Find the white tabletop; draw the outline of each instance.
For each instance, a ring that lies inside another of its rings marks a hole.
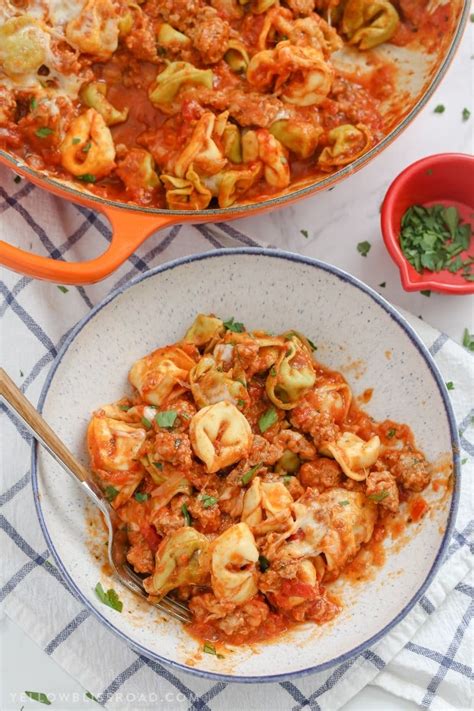
[[[405,167],[420,157],[441,152],[457,152],[472,153],[474,113],[468,79],[472,72],[472,38],[474,25],[470,24],[448,75],[428,105],[402,136],[372,163],[331,191],[267,215],[236,222],[246,233],[275,246],[294,249],[294,235],[301,235],[298,251],[330,262],[352,273],[383,293],[386,298],[425,320],[460,342],[465,327],[473,328],[473,297],[433,294],[429,298],[418,293],[403,292],[397,269],[385,251],[379,230],[379,207],[389,183]],[[54,711],[90,711],[96,704],[84,699],[84,690],[5,616],[0,622],[0,707],[6,711],[20,711],[21,707],[39,709],[38,703],[23,696],[26,689],[55,695]],[[414,711],[417,707],[378,688],[368,686],[344,707],[344,711]],[[369,240],[372,246],[369,258],[362,257],[356,250],[356,243]],[[466,106],[472,110],[471,120],[463,122],[462,111]],[[441,102],[447,108],[443,114],[433,114],[434,107]],[[173,709],[173,699],[167,699],[161,709]],[[300,230],[308,230],[309,239],[300,234]],[[385,289],[377,286],[386,281]],[[350,241],[346,236],[350,230]]]

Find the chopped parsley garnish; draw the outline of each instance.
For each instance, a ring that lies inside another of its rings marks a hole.
[[[309,236],[308,230],[304,229],[301,229],[300,232],[305,238],[308,238]]]
[[[468,108],[464,108],[462,112],[462,119],[464,122],[469,120],[471,113],[469,109]]]
[[[420,294],[422,294],[424,296],[429,298],[431,295],[431,290],[420,290]]]
[[[182,503],[181,510],[184,520],[186,526],[192,526],[192,523],[191,516],[188,510],[186,503]]]
[[[149,495],[148,493],[136,492],[134,495],[135,500],[139,502],[145,502],[149,499]]]
[[[155,420],[160,427],[169,428],[173,427],[174,424],[178,415],[177,410],[165,410],[167,411],[158,412],[155,417]]]
[[[18,175],[17,174],[14,178],[14,182],[17,184],[19,184],[21,181],[21,177]]]
[[[241,399],[238,399],[237,402],[238,407],[243,408],[245,405],[245,401]]]
[[[252,479],[256,472],[262,465],[262,463],[258,463],[250,469],[242,476],[241,481],[243,485],[247,485]]]
[[[98,597],[101,601],[104,604],[119,612],[121,612],[123,608],[123,602],[119,598],[115,590],[111,588],[105,592],[100,582],[98,582],[95,588],[95,591]]]
[[[338,503],[342,506],[346,506],[350,504],[349,500],[343,500]]]
[[[463,465],[467,463],[468,459],[467,456],[465,459],[464,457],[461,461],[461,465]]]
[[[35,135],[40,138],[44,138],[54,133],[54,132],[51,128],[47,127],[41,127],[35,130]]]
[[[442,114],[445,110],[445,106],[442,104],[438,104],[434,109],[434,113]]]
[[[293,477],[290,475],[287,475],[283,476],[282,480],[285,486],[286,486],[292,481]]]
[[[270,562],[269,561],[265,556],[261,555],[259,555],[258,561],[260,569],[261,572],[265,572],[270,566]]]
[[[203,646],[203,652],[212,655],[216,656],[219,659],[223,659],[224,655],[217,653],[215,646],[208,642],[205,642]]]
[[[270,370],[270,374],[272,377],[276,377],[277,373],[275,368],[273,366]]]
[[[24,373],[21,369],[20,372],[20,377],[24,377]]]
[[[96,182],[96,178],[93,174],[85,173],[85,174],[77,176],[76,175],[77,179],[87,183],[94,183]]]
[[[223,322],[223,324],[226,329],[227,330],[238,333],[241,333],[245,331],[245,327],[243,323],[239,322],[236,322],[233,317]]]
[[[465,328],[464,331],[462,345],[466,348],[472,352],[474,352],[474,334],[471,334],[467,328]]]
[[[149,419],[144,416],[141,418],[141,422],[144,427],[148,430],[152,428],[152,423]]]
[[[82,149],[82,152],[87,153],[89,152],[92,146],[92,144],[91,142],[87,142]]]
[[[316,351],[317,349],[317,347],[307,336],[306,339],[312,351]]]
[[[81,139],[77,137],[74,137],[72,140],[72,144],[75,145],[79,144],[81,141]]]
[[[92,700],[98,703],[99,703],[97,699],[91,692],[87,691],[86,690],[85,697]]]
[[[363,241],[357,244],[357,251],[364,257],[366,257],[369,252],[371,248],[371,243],[367,241]]]
[[[389,438],[393,438],[396,434],[396,429],[394,428],[390,428],[387,433],[387,435]]]
[[[386,287],[386,282],[384,281],[385,282],[381,282],[379,285],[379,287],[384,288]]]
[[[113,501],[119,493],[119,490],[112,486],[107,486],[104,491],[105,495],[109,502]]]
[[[200,499],[204,508],[209,508],[215,505],[218,501],[219,500],[215,497],[210,495],[204,494],[200,495]]]
[[[58,290],[65,294],[66,293],[68,293],[69,289],[62,285],[57,285]]]
[[[447,390],[454,390],[455,387],[453,382],[452,381],[448,381],[447,383],[446,381],[446,386]]]
[[[375,502],[380,502],[382,501],[389,496],[389,492],[385,490],[380,491],[382,492],[372,494],[367,497],[369,499]]]
[[[119,408],[122,411],[126,412],[131,409],[129,405],[120,405]]]
[[[471,226],[461,220],[458,210],[453,206],[434,205],[430,207],[426,207],[419,205],[414,205],[405,212],[401,222],[400,243],[404,255],[409,263],[421,274],[424,268],[429,271],[436,272],[446,269],[452,273],[459,273],[468,280],[472,277],[472,265],[474,261],[474,257],[470,256],[464,259],[458,255],[469,248],[471,239]]]
[[[153,462],[154,466],[159,470],[163,470],[163,463],[161,462]]]
[[[47,705],[51,705],[51,702],[47,696],[47,695],[41,692],[27,691],[23,692],[31,699],[43,704]]]
[[[271,407],[265,412],[261,416],[258,421],[258,424],[260,431],[262,434],[270,428],[274,424],[278,421],[278,416],[275,408]]]
[[[33,97],[30,101],[30,110],[32,111],[36,109],[37,107],[37,102],[36,98]]]

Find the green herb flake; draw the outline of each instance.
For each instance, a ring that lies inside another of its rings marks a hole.
[[[362,255],[360,256],[366,257],[368,254],[371,248],[371,243],[367,241],[363,241],[357,244],[357,251]]]
[[[454,390],[455,388],[454,383],[451,381],[447,382],[446,381],[446,386],[447,390]]]
[[[36,98],[33,97],[30,101],[30,111],[32,111],[36,109],[38,104]]]
[[[87,173],[80,175],[75,177],[79,180],[83,181],[81,182],[90,183],[94,183],[96,182],[96,178],[94,175]]]
[[[469,109],[468,108],[464,108],[462,112],[462,118],[463,122],[464,122],[468,121],[471,115],[471,113]]]
[[[98,700],[91,692],[87,691],[86,690],[85,697],[98,703],[99,703]]]
[[[224,327],[228,330],[232,332],[241,333],[245,331],[245,327],[243,323],[239,322],[235,322],[234,317],[232,317],[223,322]]]
[[[21,369],[20,372],[20,377],[24,378],[22,377],[24,377],[24,373]]]
[[[192,521],[191,516],[188,510],[186,503],[183,503],[181,507],[181,512],[183,516],[184,520],[186,526],[192,526]]]
[[[203,652],[212,655],[216,656],[219,659],[224,659],[224,655],[217,653],[215,646],[208,642],[205,642],[203,646]]]
[[[130,410],[130,406],[128,405],[120,405],[119,408],[121,411],[126,412]]]
[[[434,113],[441,114],[445,112],[445,106],[442,104],[438,104],[434,109]]]
[[[167,428],[171,428],[174,424],[178,415],[177,410],[165,410],[167,411],[158,412],[155,417],[155,421],[160,427]]]
[[[307,240],[309,236],[308,230],[305,229],[301,229],[300,232]]]
[[[119,490],[112,486],[107,486],[104,491],[106,497],[109,502],[112,502],[116,497],[119,493]]]
[[[35,130],[35,135],[40,138],[45,138],[54,133],[54,132],[51,128],[47,127],[41,127]]]
[[[384,281],[383,283],[382,281],[379,285],[380,288],[385,288],[386,286],[386,282]]]
[[[461,461],[461,465],[463,465],[467,463],[468,459],[467,456],[465,459],[464,457]]]
[[[152,427],[152,423],[149,419],[144,416],[141,419],[141,424],[148,430],[150,430]]]
[[[237,404],[239,408],[243,408],[245,405],[245,401],[241,399],[238,399],[237,402]]]
[[[47,696],[47,695],[41,692],[27,691],[23,692],[31,699],[43,704],[47,705],[51,705],[51,702]]]
[[[283,482],[285,486],[288,486],[289,482],[290,484],[293,478],[291,475],[284,475],[282,479]]]
[[[73,137],[72,142],[73,145],[76,145],[80,143],[81,141],[81,139],[77,137]]]
[[[273,366],[270,370],[270,374],[272,377],[276,377],[277,373],[275,368]]]
[[[472,352],[474,352],[474,334],[471,334],[467,328],[464,329],[462,344],[465,348]]]
[[[350,504],[349,500],[343,500],[338,503],[342,506],[346,506]]]
[[[382,492],[372,494],[367,497],[369,499],[377,503],[382,501],[389,496],[389,492],[385,490],[380,491]]]
[[[62,285],[57,285],[58,290],[62,293],[64,294],[69,292],[69,289]]]
[[[218,500],[216,497],[210,495],[204,494],[200,495],[200,499],[204,508],[209,508],[217,504]]]
[[[148,493],[136,492],[134,495],[135,500],[139,502],[145,502],[149,499],[149,495]]]
[[[429,298],[431,295],[431,290],[420,290],[420,294],[422,294],[424,296]]]
[[[253,478],[253,477],[257,471],[262,465],[262,463],[258,463],[250,469],[242,476],[241,481],[242,485],[247,485]]]
[[[90,150],[92,146],[92,144],[90,141],[83,146],[82,151],[83,152],[87,154]]]
[[[162,471],[163,469],[163,463],[161,462],[153,462],[153,464],[158,470]]]
[[[306,339],[312,351],[316,351],[317,349],[317,347],[307,336]]]
[[[17,174],[14,178],[14,182],[17,184],[19,184],[21,181],[21,177],[18,175]]]
[[[270,563],[268,559],[264,556],[263,555],[259,555],[258,561],[260,569],[260,570],[263,574],[270,566]]]
[[[119,598],[115,590],[111,588],[105,592],[100,582],[98,582],[95,588],[95,591],[98,597],[101,601],[104,604],[119,612],[121,612],[123,608],[123,602]]]
[[[433,169],[430,168],[426,170],[426,175],[430,176],[431,175],[433,174]]]
[[[275,408],[271,407],[265,412],[261,416],[258,421],[258,424],[260,431],[262,434],[278,421],[278,416]]]
[[[391,438],[395,437],[396,433],[396,429],[394,428],[390,428],[387,433],[387,435],[390,439]]]

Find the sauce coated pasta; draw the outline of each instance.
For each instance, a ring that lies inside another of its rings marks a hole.
[[[128,376],[134,393],[95,411],[88,427],[88,445],[93,473],[128,534],[128,563],[142,576],[146,592],[156,600],[171,592],[187,602],[194,618],[189,627],[192,634],[210,642],[246,643],[268,639],[301,622],[324,623],[336,616],[342,604],[327,588],[335,579],[370,565],[366,558],[354,561],[384,539],[386,522],[403,507],[411,511],[415,502],[424,515],[429,506],[419,494],[430,484],[431,468],[406,425],[391,421],[377,422],[359,408],[344,377],[313,359],[313,343],[295,330],[276,336],[260,331],[247,332],[240,322],[199,314],[180,342],[157,349],[132,365]]]
[[[0,3],[0,146],[19,155],[32,167],[79,183],[100,196],[147,206],[177,210],[194,210],[260,201],[296,185],[327,175],[363,155],[390,130],[380,112],[381,101],[395,91],[389,69],[380,57],[366,60],[379,69],[367,86],[356,72],[342,71],[333,60],[344,46],[366,54],[386,41],[401,44],[434,41],[446,29],[455,10],[451,3],[431,3],[426,0],[150,0],[5,0]]]

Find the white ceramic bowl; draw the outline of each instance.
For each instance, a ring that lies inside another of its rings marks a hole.
[[[132,362],[156,347],[179,339],[198,311],[242,320],[249,329],[261,328],[280,333],[291,328],[305,333],[318,345],[318,359],[334,368],[343,370],[356,395],[373,386],[374,394],[367,409],[377,419],[389,418],[410,424],[421,447],[431,461],[457,451],[456,425],[444,384],[426,348],[403,318],[377,293],[342,271],[319,262],[288,253],[254,249],[214,251],[172,262],[147,273],[111,295],[74,328],[57,358],[42,392],[41,405],[46,419],[80,459],[86,463],[85,432],[91,411],[127,392],[127,372]],[[98,619],[145,656],[201,675],[233,681],[273,681],[317,671],[345,660],[378,640],[405,616],[430,583],[440,563],[451,532],[459,490],[455,481],[453,494],[420,523],[409,528],[411,538],[403,548],[389,552],[386,563],[368,583],[346,586],[344,611],[327,626],[305,625],[274,643],[240,649],[222,659],[200,652],[200,645],[172,621],[163,621],[156,609],[142,602],[117,582],[106,577],[92,551],[87,522],[87,501],[80,490],[43,450],[33,450],[33,483],[38,513],[50,550],[67,582]],[[98,580],[115,587],[125,604],[122,615],[100,603],[93,591]]]

